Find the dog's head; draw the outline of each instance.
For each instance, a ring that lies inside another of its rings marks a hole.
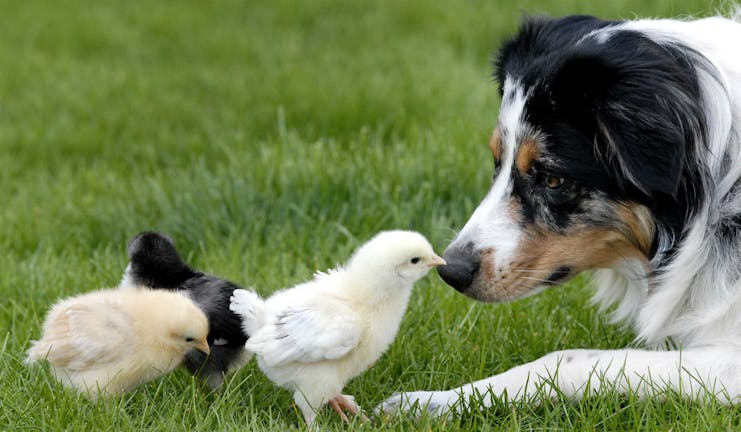
[[[502,99],[498,122],[489,144],[494,160],[494,179],[490,190],[443,256],[449,265],[439,268],[441,278],[468,296],[485,301],[504,301],[531,294],[563,282],[585,269],[616,267],[626,262],[648,269],[655,250],[657,229],[679,229],[687,215],[683,214],[702,193],[701,184],[692,180],[696,175],[691,160],[702,126],[697,77],[693,64],[682,47],[657,43],[644,34],[621,29],[621,23],[603,21],[590,17],[572,17],[556,20],[528,19],[516,37],[505,44],[498,55],[496,77],[499,82]]]

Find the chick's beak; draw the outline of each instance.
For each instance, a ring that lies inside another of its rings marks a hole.
[[[194,346],[194,348],[201,352],[202,352],[207,355],[211,354],[210,353],[210,348],[206,340],[204,339],[203,339],[198,342],[198,344]]]
[[[442,258],[437,255],[433,255],[433,259],[430,261],[429,266],[432,267],[443,266],[447,265],[446,261]]]

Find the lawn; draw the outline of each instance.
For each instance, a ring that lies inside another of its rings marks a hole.
[[[421,230],[441,252],[489,188],[492,165],[486,143],[497,116],[498,94],[490,75],[491,52],[515,29],[522,13],[588,13],[609,17],[708,15],[715,11],[705,0],[527,1],[223,1],[3,1],[0,14],[0,196],[6,197],[0,215],[0,430],[283,430],[304,428],[288,392],[277,391],[252,363],[231,377],[221,393],[210,393],[180,369],[123,397],[92,403],[60,387],[45,368],[28,368],[21,363],[30,340],[39,336],[42,318],[55,298],[116,285],[126,264],[126,241],[139,231],[154,229],[169,233],[194,266],[253,287],[263,295],[306,279],[316,270],[332,267],[378,230],[396,228]],[[371,408],[397,390],[444,389],[502,371],[557,349],[580,347],[620,348],[633,340],[631,331],[612,324],[590,304],[586,277],[526,300],[508,304],[480,304],[462,297],[432,274],[418,284],[397,340],[380,362],[346,387],[363,407]],[[736,408],[686,402],[671,393],[662,401],[641,401],[607,391],[576,403],[556,399],[536,407],[501,403],[490,409],[444,420],[387,418],[345,426],[326,409],[318,419],[322,428],[364,430],[735,430],[741,427],[741,415]]]

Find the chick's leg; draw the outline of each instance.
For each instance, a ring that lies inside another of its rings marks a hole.
[[[315,407],[312,404],[306,397],[303,393],[297,390],[294,394],[294,401],[299,408],[301,412],[304,417],[306,423],[309,427],[313,426],[315,420],[317,415]],[[314,405],[318,406],[322,402],[315,402]]]

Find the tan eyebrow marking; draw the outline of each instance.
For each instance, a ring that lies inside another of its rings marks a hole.
[[[495,161],[499,161],[501,156],[501,135],[498,128],[495,128],[490,139],[489,143],[489,147],[495,160]]]
[[[540,155],[540,151],[537,142],[535,138],[526,138],[521,144],[515,162],[517,168],[521,175],[525,175],[530,168],[534,160]]]

